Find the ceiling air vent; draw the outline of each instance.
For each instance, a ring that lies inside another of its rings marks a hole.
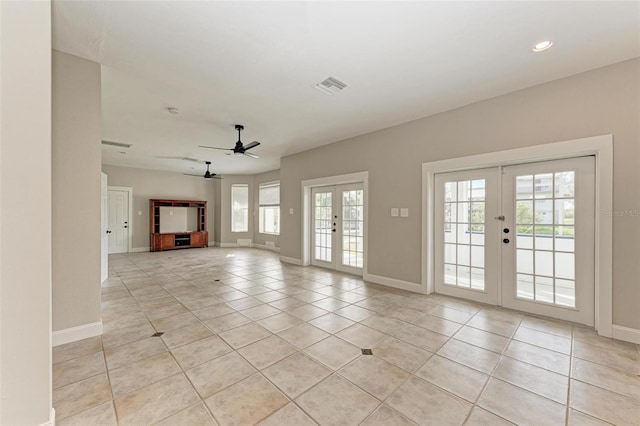
[[[131,144],[121,143],[117,142],[109,141],[102,140],[102,144],[105,145],[117,147],[122,148],[129,148],[133,145]]]
[[[347,84],[333,77],[329,77],[321,82],[314,87],[327,93],[334,94],[342,90],[347,87]]]

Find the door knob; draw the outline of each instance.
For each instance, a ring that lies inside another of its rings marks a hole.
[[[128,228],[127,224],[126,226],[125,224],[124,228]]]
[[[503,238],[503,243],[507,244],[511,241],[507,238],[505,238],[504,240]]]
[[[503,231],[506,235],[508,233],[510,232],[509,228],[504,228]]]
[[[332,229],[332,232],[336,232],[336,229]]]
[[[113,231],[107,230],[106,233],[109,234]]]

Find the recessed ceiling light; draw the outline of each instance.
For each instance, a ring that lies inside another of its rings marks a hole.
[[[540,52],[544,51],[548,49],[553,46],[553,41],[549,40],[545,40],[535,44],[532,48],[533,53],[534,52]]]
[[[168,107],[167,110],[170,114],[179,114],[179,112],[178,108],[174,107]]]

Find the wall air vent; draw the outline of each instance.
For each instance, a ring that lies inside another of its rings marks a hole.
[[[133,145],[131,144],[121,143],[117,142],[109,141],[102,140],[102,144],[104,145],[117,147],[122,148],[129,148]]]
[[[334,77],[329,77],[315,86],[315,88],[330,94],[334,94],[342,90],[347,87],[347,84],[339,80]]]

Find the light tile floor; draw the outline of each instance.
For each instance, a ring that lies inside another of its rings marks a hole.
[[[602,338],[590,329],[436,295],[425,296],[368,284],[358,278],[312,267],[301,267],[280,263],[276,254],[262,250],[212,248],[110,256],[110,277],[102,289],[104,335],[53,348],[53,394],[58,426],[73,425],[296,425],[317,424],[328,425],[495,424],[576,425],[597,424],[640,425],[640,353],[636,345]],[[372,349],[373,355],[362,355],[362,349]]]

